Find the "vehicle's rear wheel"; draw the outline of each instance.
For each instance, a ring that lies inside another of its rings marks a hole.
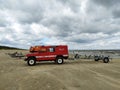
[[[58,64],[62,64],[64,61],[62,57],[58,57],[58,59],[57,57],[55,62]]]
[[[36,64],[36,60],[34,58],[30,58],[27,60],[27,64],[30,66],[34,66]]]
[[[109,58],[107,57],[106,56],[103,60],[104,63],[108,63],[109,62]]]

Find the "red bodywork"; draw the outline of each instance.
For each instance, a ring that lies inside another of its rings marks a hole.
[[[26,62],[30,57],[34,57],[36,60],[37,61],[45,61],[52,60],[56,60],[57,57],[62,57],[63,59],[67,59],[68,57],[68,49],[67,45],[59,45],[55,46],[35,46],[30,48],[30,53],[26,55],[26,60],[25,58]]]

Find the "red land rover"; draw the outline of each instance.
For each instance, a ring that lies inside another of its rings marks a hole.
[[[60,64],[61,64],[65,61],[62,59],[67,59],[68,57],[68,46],[66,45],[58,45],[54,46],[34,46],[30,48],[30,53],[26,55],[25,61],[27,61],[27,63],[30,67],[31,66],[35,65],[37,61],[55,61],[55,63]]]

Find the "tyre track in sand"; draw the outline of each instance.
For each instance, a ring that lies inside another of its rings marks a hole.
[[[101,68],[103,70],[100,71],[96,70],[96,68],[92,66],[90,67],[86,65],[83,66],[87,68],[86,69],[95,74],[95,78],[100,81],[105,83],[106,84],[114,87],[120,89],[120,79],[116,79],[112,77],[109,75],[107,75],[107,70],[109,72],[110,71],[108,66],[107,68],[109,69],[103,68],[105,69]],[[112,74],[113,73],[119,74],[117,75],[120,76],[120,72],[118,71],[116,71],[112,70]]]

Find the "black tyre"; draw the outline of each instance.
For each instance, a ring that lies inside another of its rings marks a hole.
[[[99,56],[95,56],[94,59],[94,61],[99,61]]]
[[[57,57],[55,62],[58,64],[63,64],[63,62],[64,62],[62,57]]]
[[[103,60],[104,63],[108,63],[109,62],[109,58],[107,57],[106,56]]]
[[[99,61],[99,59],[94,59],[94,61]]]
[[[30,66],[33,66],[37,63],[36,62],[35,58],[30,58],[27,60],[27,64]]]

